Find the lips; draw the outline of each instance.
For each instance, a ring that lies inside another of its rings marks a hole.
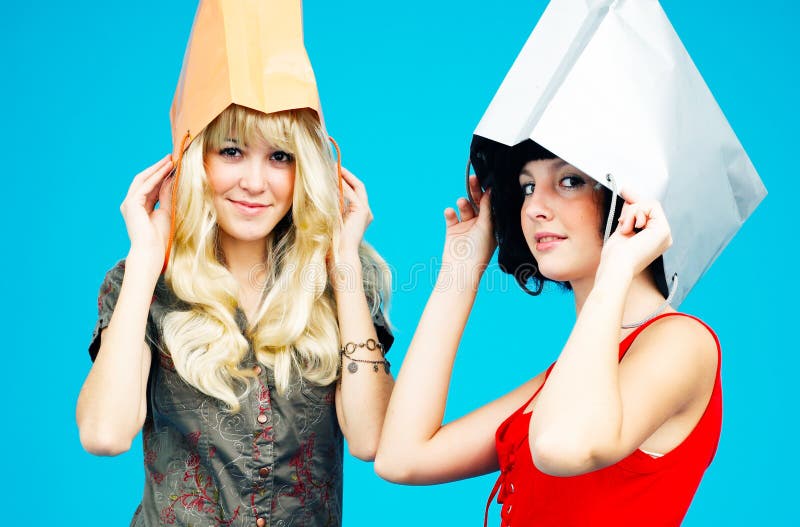
[[[536,242],[535,247],[537,251],[545,251],[554,248],[568,237],[549,232],[541,232],[535,234],[535,240]]]
[[[267,204],[245,201],[234,200],[228,199],[234,206],[237,210],[247,215],[256,215],[267,209],[270,206]]]
[[[566,239],[566,236],[559,235],[554,233],[546,232],[535,233],[535,239],[537,243],[543,242],[547,242]]]
[[[554,236],[545,236],[543,237],[538,237],[537,240],[538,243],[545,243],[553,241],[562,240],[566,238]]]

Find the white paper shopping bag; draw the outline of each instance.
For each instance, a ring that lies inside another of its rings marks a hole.
[[[481,152],[494,142],[509,146],[531,139],[608,187],[607,174],[611,174],[619,190],[644,198],[660,199],[673,231],[674,245],[663,255],[666,282],[677,272],[680,281],[672,303],[677,307],[767,193],[749,159],[657,0],[552,0],[507,75],[477,127],[471,157],[491,156],[492,152]],[[484,186],[492,182],[474,164]]]

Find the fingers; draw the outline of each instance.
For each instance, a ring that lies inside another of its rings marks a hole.
[[[632,203],[638,203],[642,201],[641,196],[637,193],[629,188],[619,188],[619,194],[626,203],[634,204]]]
[[[345,208],[344,211],[347,214],[359,209],[361,207],[362,207],[360,198],[356,193],[354,189],[347,184],[344,184],[342,188]]]
[[[342,167],[342,174],[343,184],[342,186],[343,196],[350,205],[347,210],[354,211],[353,207],[367,209],[371,221],[372,215],[369,209],[369,202],[366,187],[362,181],[346,168]]]
[[[342,167],[342,176],[344,184],[343,187],[349,186],[365,203],[368,202],[368,198],[366,190],[366,187],[363,182],[359,179],[351,172],[344,167]]]
[[[456,201],[456,207],[449,207],[444,210],[444,214],[447,227],[454,225],[466,220],[468,219],[464,217],[466,208],[473,209],[466,199],[462,197]],[[474,211],[473,216],[474,218]]]
[[[144,207],[148,212],[153,210],[160,194],[161,187],[163,184],[163,180],[161,185],[159,185],[151,190],[146,194],[144,203]]]
[[[462,222],[466,222],[478,218],[478,221],[492,221],[489,219],[490,201],[490,191],[485,192],[481,192],[480,199],[480,208],[477,212],[470,201],[462,197],[457,200],[455,208],[449,207],[444,210],[444,214],[447,228]]]
[[[172,164],[171,155],[169,154],[134,177],[130,186],[131,190],[137,189],[152,177],[162,173],[165,167],[169,166],[169,170],[171,170]]]
[[[619,225],[619,229],[622,234],[627,234],[631,233],[636,229],[644,229],[647,225],[653,213],[653,207],[655,202],[638,202],[636,203],[626,203],[623,207],[618,221]]]
[[[459,223],[458,216],[453,208],[445,208],[444,215],[447,228],[451,227]]]
[[[468,221],[472,219],[476,216],[475,210],[470,202],[465,198],[459,198],[456,203],[457,208],[461,219],[461,221]]]
[[[633,225],[635,221],[635,212],[633,212],[628,208],[623,208],[623,210],[618,221],[619,223],[618,231],[622,234],[626,235],[633,234]],[[624,207],[628,207],[627,205]]]
[[[173,165],[171,159],[167,156],[157,163],[135,176],[130,186],[126,200],[140,196],[144,196],[144,200],[139,202],[155,205],[155,198],[158,194],[158,190],[163,179],[172,171]]]
[[[143,191],[152,186],[145,196],[145,206],[146,210],[151,211],[155,208],[156,203],[161,202],[161,208],[164,208],[164,201],[170,201],[171,194],[164,195],[165,188],[171,188],[171,183],[174,176],[174,171],[169,170],[165,177],[156,177],[155,174],[144,182],[138,190]],[[163,168],[171,167],[170,164]]]
[[[160,204],[160,209],[164,211],[166,214],[170,214],[172,206],[172,193],[175,179],[173,174],[170,174],[167,178],[163,180],[159,188],[158,201]]]
[[[350,184],[345,181],[342,187],[343,197],[347,200],[352,203],[354,200],[358,200],[358,196],[354,188]]]
[[[479,221],[486,222],[491,222],[491,194],[492,190],[491,188],[482,194],[481,199],[479,203]]]
[[[469,188],[470,195],[473,201],[476,205],[481,203],[483,192],[480,186],[477,176],[473,174],[469,176],[468,184]]]
[[[640,209],[635,212],[634,217],[634,227],[638,229],[642,229],[646,226],[649,216],[645,211]]]
[[[618,231],[621,235],[628,236],[637,235],[637,239],[642,235],[657,241],[662,252],[672,244],[670,228],[660,204],[656,201],[649,201],[627,204],[623,208],[619,221]],[[639,231],[643,234],[638,235]]]
[[[346,217],[361,216],[363,213],[365,220],[365,225],[369,225],[373,219],[373,215],[370,209],[365,185],[355,176],[348,170],[342,167],[342,192],[345,203],[345,208],[342,219],[346,221]]]

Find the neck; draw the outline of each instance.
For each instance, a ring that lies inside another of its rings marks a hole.
[[[622,319],[623,324],[639,321],[650,315],[663,304],[665,299],[658,289],[649,271],[645,270],[634,277],[628,289]],[[576,316],[580,315],[581,310],[594,286],[594,276],[590,278],[571,282],[575,298],[576,310]],[[673,311],[668,305],[664,312]]]
[[[266,240],[246,241],[235,239],[220,231],[219,236],[220,246],[228,269],[243,289],[255,289],[259,287],[260,281],[265,271],[264,267],[267,255],[266,248]]]

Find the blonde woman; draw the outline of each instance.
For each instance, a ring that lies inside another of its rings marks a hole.
[[[356,458],[373,459],[393,382],[385,356],[393,340],[381,310],[391,285],[386,263],[361,240],[372,216],[363,183],[335,162],[325,129],[314,74],[303,43],[300,0],[200,0],[171,111],[173,153],[136,176],[121,207],[131,244],[127,258],[109,271],[99,293],[99,317],[89,350],[94,363],[78,399],[77,417],[82,445],[92,454],[116,455],[129,449],[133,438],[142,430],[145,470],[144,497],[130,525],[263,526],[268,525],[341,526],[343,437]]]
[[[96,455],[115,455],[127,450],[142,426],[146,472],[145,494],[133,524],[265,525],[301,517],[303,525],[339,525],[341,516],[342,432],[356,457],[372,460],[393,381],[380,350],[387,350],[392,340],[379,308],[389,282],[383,262],[361,242],[371,216],[363,183],[343,170],[348,211],[341,224],[335,165],[316,113],[307,109],[265,114],[231,105],[188,146],[177,191],[180,216],[176,226],[174,250],[166,274],[160,274],[167,243],[171,162],[168,156],[135,177],[121,208],[131,242],[129,255],[106,275],[99,299],[99,318],[90,349],[94,363],[79,397],[77,415],[83,446]],[[356,348],[344,361],[359,366],[340,374],[340,341]],[[327,273],[331,253],[338,273]]]
[[[314,76],[303,45],[300,2],[280,0],[200,0],[172,110],[173,153],[134,177],[121,208],[131,242],[127,258],[109,271],[101,287],[97,325],[89,349],[94,362],[78,398],[77,417],[82,444],[91,454],[115,455],[128,450],[134,437],[142,430],[145,470],[145,493],[130,525],[291,526],[341,525],[343,437],[356,458],[373,459],[393,382],[384,355],[393,340],[380,308],[391,286],[386,263],[361,240],[372,217],[364,185],[347,170],[338,170],[323,123]]]

